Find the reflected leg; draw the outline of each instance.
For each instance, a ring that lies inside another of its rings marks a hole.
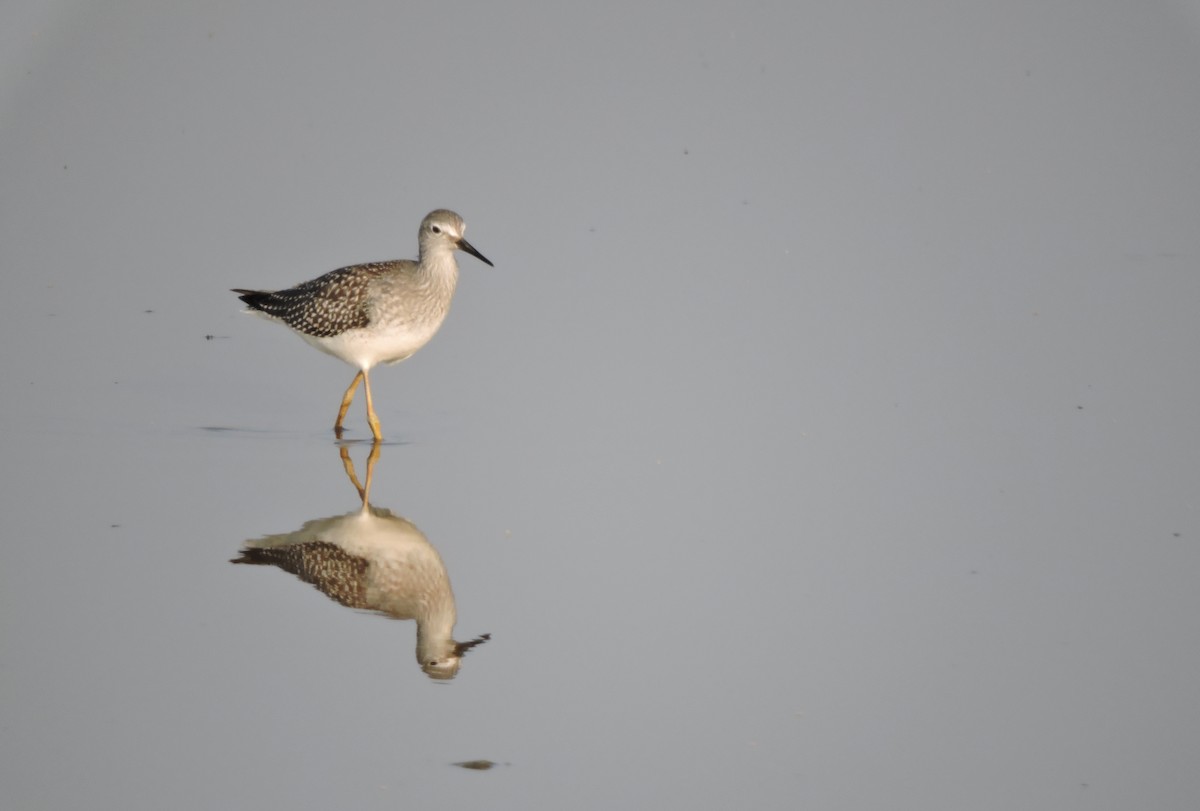
[[[361,494],[364,506],[368,505],[371,486],[375,467],[380,455],[381,443],[377,441],[372,444],[372,449],[368,457],[367,462],[366,482]]]
[[[346,474],[357,491],[364,506],[368,506],[370,490],[376,464],[381,454],[381,442],[373,442],[372,447],[367,459],[366,480],[365,485],[360,482],[356,474],[355,467],[349,451],[349,447],[345,445],[339,446],[339,454]]]
[[[358,480],[353,462],[350,456],[348,446],[342,444],[339,448],[339,454],[343,464],[345,472],[361,498],[365,504],[366,498],[366,491],[362,484]],[[370,466],[367,470],[370,471]]]

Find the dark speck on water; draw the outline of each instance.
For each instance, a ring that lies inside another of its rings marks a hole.
[[[497,765],[494,761],[486,760],[471,760],[452,764],[462,768],[474,770],[487,770],[492,768]]]

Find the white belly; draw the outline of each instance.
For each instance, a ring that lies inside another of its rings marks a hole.
[[[360,369],[368,369],[379,363],[395,363],[405,360],[426,344],[438,330],[441,323],[440,319],[437,323],[429,323],[413,328],[396,326],[383,330],[373,328],[353,329],[332,337],[316,337],[299,333],[303,339],[316,348]]]

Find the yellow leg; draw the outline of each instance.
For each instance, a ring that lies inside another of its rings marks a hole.
[[[378,442],[383,439],[380,423],[373,407],[373,403],[368,373],[364,371],[360,373],[363,378],[365,390],[367,410],[367,418],[375,441]]]
[[[367,462],[366,482],[361,495],[364,506],[368,505],[371,486],[373,478],[375,466],[379,458],[381,445],[377,440],[372,444],[372,449],[368,457]]]
[[[375,467],[380,455],[381,443],[374,441],[367,460],[366,477],[365,485],[360,482],[356,474],[355,467],[350,455],[348,446],[340,445],[339,452],[345,472],[358,493],[363,504],[367,505]]]
[[[338,439],[342,438],[343,429],[342,427],[343,421],[354,397],[358,384],[364,377],[364,373],[360,370],[356,375],[352,382],[346,391],[338,413],[334,428],[335,434]]]
[[[344,470],[361,498],[365,500],[365,489],[359,481],[356,474],[354,464],[350,456],[348,446],[342,444],[339,449],[339,454],[343,464]]]

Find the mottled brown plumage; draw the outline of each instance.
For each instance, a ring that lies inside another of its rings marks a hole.
[[[457,213],[439,208],[426,216],[419,229],[419,260],[396,260],[347,266],[287,289],[275,291],[234,290],[253,312],[285,324],[311,345],[360,369],[344,396],[334,430],[341,437],[342,423],[360,380],[365,382],[368,419],[375,440],[383,438],[373,406],[368,371],[377,364],[404,361],[427,343],[438,331],[448,312],[457,283],[458,269],[454,251],[464,250],[487,264],[493,264],[464,239],[465,225]]]
[[[296,576],[302,581],[313,585],[333,600],[347,607],[368,610],[376,608],[366,598],[366,575],[369,563],[365,558],[350,555],[334,544],[321,541],[315,541],[287,546],[259,548],[245,547],[238,558],[231,560],[234,564],[273,565]]]
[[[376,612],[397,619],[417,621],[416,657],[422,668],[431,678],[444,679],[454,677],[466,652],[491,637],[485,635],[464,643],[452,639],[457,612],[449,577],[440,555],[420,530],[409,521],[386,510],[364,503],[362,509],[344,515],[308,521],[296,532],[265,536],[245,543],[233,563],[276,566],[313,585],[336,602],[352,608]]]

